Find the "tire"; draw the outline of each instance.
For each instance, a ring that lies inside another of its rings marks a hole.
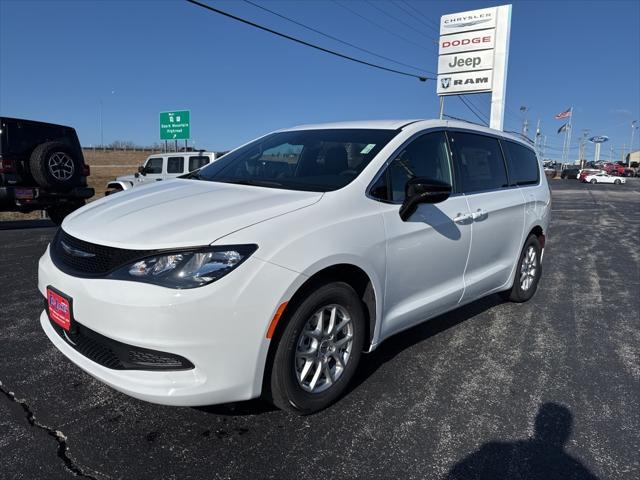
[[[295,306],[293,311],[286,314],[288,321],[277,346],[271,367],[271,373],[268,396],[274,405],[281,409],[303,415],[311,414],[327,407],[337,400],[345,390],[357,369],[363,347],[365,331],[365,315],[362,301],[351,286],[343,282],[335,282],[322,285]],[[333,311],[334,319],[334,328],[346,321],[349,322],[338,331],[327,331]],[[323,318],[322,333],[316,331],[320,314]],[[311,353],[309,359],[300,355],[305,348]],[[342,368],[338,362],[338,358],[345,362]],[[321,371],[314,382],[317,370]],[[345,340],[350,333],[351,340]],[[313,333],[313,337],[304,332]],[[329,381],[332,375],[334,381]],[[325,367],[329,369],[329,376]]]
[[[592,184],[596,184],[597,182],[597,180],[595,179],[593,179],[589,182]]]
[[[79,201],[81,202],[65,203],[49,207],[46,210],[47,214],[51,220],[55,225],[61,225],[65,217],[85,204],[85,200]]]
[[[58,142],[47,142],[36,147],[32,153],[29,162],[30,171],[34,179],[39,186],[45,188],[52,188],[67,189],[77,185],[82,174],[83,164],[82,159],[77,157],[75,153],[65,144]]]
[[[510,290],[501,293],[502,297],[506,300],[518,303],[526,302],[535,294],[542,271],[540,260],[542,250],[537,236],[532,234],[528,238],[519,257],[514,282]],[[524,273],[526,272],[534,276],[529,276],[529,282],[525,282]],[[530,251],[534,253],[533,264],[528,263],[532,260]],[[529,268],[533,266],[533,271]]]
[[[618,185],[621,184],[621,180],[617,179],[614,181],[614,184]]]

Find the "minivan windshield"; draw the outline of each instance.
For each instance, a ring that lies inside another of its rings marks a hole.
[[[317,191],[325,192],[340,189],[355,179],[377,154],[398,132],[394,130],[368,129],[315,129],[273,133],[248,144],[214,162],[188,177],[202,180],[296,190]]]

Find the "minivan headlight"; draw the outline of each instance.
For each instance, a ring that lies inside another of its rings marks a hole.
[[[113,272],[109,277],[114,279],[136,281],[155,284],[171,288],[183,289],[199,287],[213,282],[221,278],[236,268],[242,263],[257,249],[257,245],[236,245],[232,246],[209,247],[192,250],[168,252],[144,258],[126,265]]]

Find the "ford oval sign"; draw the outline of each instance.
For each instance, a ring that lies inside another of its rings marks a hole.
[[[603,143],[609,140],[610,139],[606,136],[594,136],[590,138],[589,141],[593,143]]]

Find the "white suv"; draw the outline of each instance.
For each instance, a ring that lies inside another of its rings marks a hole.
[[[494,292],[519,303],[532,297],[537,288],[550,213],[550,193],[542,166],[531,147],[516,136],[460,122],[432,121],[374,121],[302,126],[269,134],[239,148],[188,177],[128,191],[91,203],[67,217],[39,263],[39,287],[47,306],[39,321],[53,344],[82,369],[116,389],[143,400],[170,405],[199,405],[244,400],[264,395],[279,407],[306,414],[322,409],[338,398],[353,376],[362,352],[372,351],[389,336]]]
[[[195,152],[174,152],[153,154],[146,159],[143,165],[139,167],[138,172],[132,175],[119,176],[113,181],[108,182],[106,186],[107,190],[107,195],[157,181],[172,179],[186,174],[205,166],[221,157],[223,153],[213,152],[197,151]]]

